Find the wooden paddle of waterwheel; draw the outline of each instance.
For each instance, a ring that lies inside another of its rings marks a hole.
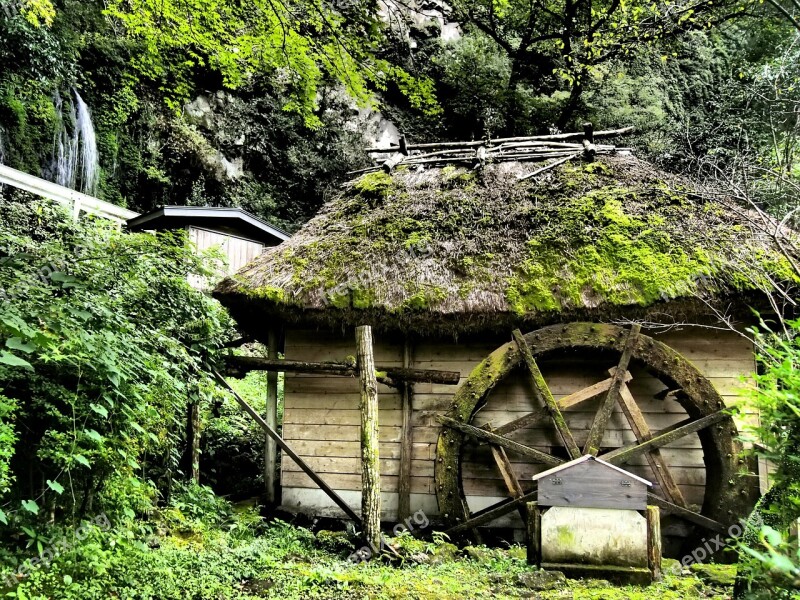
[[[515,330],[512,341],[500,347],[479,364],[456,392],[449,413],[436,418],[444,426],[438,440],[435,471],[436,492],[441,515],[450,526],[448,534],[458,536],[517,510],[524,514],[526,502],[536,500],[532,482],[518,479],[508,454],[515,454],[546,469],[589,453],[619,467],[643,456],[659,492],[649,494],[649,503],[692,524],[720,533],[750,510],[753,500],[752,486],[742,477],[736,428],[716,389],[689,361],[668,346],[641,333],[638,324],[629,329],[607,324],[575,323],[547,327],[524,335]],[[488,444],[510,498],[470,515],[462,482],[462,465],[467,444]],[[582,357],[594,355],[609,363],[608,377],[586,388],[555,400],[537,363],[568,354]],[[517,369],[527,370],[533,412],[500,425],[474,426],[473,419],[500,383]],[[686,501],[661,448],[696,433],[702,447],[705,470],[705,491],[700,511]],[[654,432],[629,387],[633,367],[661,381],[686,413],[686,419]],[[514,433],[531,426],[547,423],[553,428],[560,446],[549,451],[527,445],[513,439]],[[607,427],[618,405],[636,441],[610,448],[601,444]],[[567,409],[599,399],[599,405],[588,430],[571,427],[570,421],[576,413]]]

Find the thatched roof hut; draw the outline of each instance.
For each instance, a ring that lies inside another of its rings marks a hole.
[[[477,169],[453,165],[370,172],[352,181],[295,235],[218,285],[215,294],[247,333],[263,341],[277,325],[285,330],[285,358],[300,361],[342,361],[355,353],[353,327],[369,323],[379,332],[375,349],[377,365],[460,371],[460,388],[432,383],[380,388],[381,481],[385,519],[401,518],[419,509],[453,524],[504,498],[529,492],[532,475],[573,455],[560,429],[557,436],[545,412],[532,412],[531,380],[524,368],[519,334],[510,342],[512,329],[521,329],[576,442],[656,483],[652,500],[678,520],[664,523],[664,535],[681,541],[695,528],[721,530],[745,513],[756,492],[738,462],[737,428],[722,409],[740,400],[741,377],[755,370],[752,342],[721,324],[720,317],[759,303],[776,282],[794,282],[792,265],[757,218],[728,204],[724,197],[685,179],[662,172],[628,154],[613,153],[590,162],[571,160],[525,179],[537,167],[525,162],[500,162]],[[358,508],[360,494],[359,391],[357,379],[286,373],[283,435],[347,502]],[[339,514],[309,478],[285,460],[281,477],[284,506],[319,514]],[[617,388],[621,403],[596,435],[597,415]],[[493,524],[515,527],[512,502],[488,512],[505,511]],[[655,322],[685,325],[664,333],[647,327]],[[490,445],[468,446],[469,439],[490,440]],[[613,324],[642,323],[628,330]],[[641,445],[653,436],[662,445]]]
[[[770,234],[743,212],[734,212],[722,199],[684,179],[668,175],[629,155],[602,157],[591,163],[567,163],[532,180],[517,180],[532,169],[526,162],[491,165],[480,171],[454,167],[369,173],[350,183],[290,240],[268,251],[218,287],[215,295],[244,323],[278,318],[288,323],[356,325],[362,323],[428,335],[439,332],[463,333],[490,329],[507,331],[511,325],[531,327],[558,321],[644,318],[649,321],[707,320],[711,307],[726,307],[731,298],[751,300],[752,292],[772,288],[771,281],[792,279],[791,266],[774,245]]]

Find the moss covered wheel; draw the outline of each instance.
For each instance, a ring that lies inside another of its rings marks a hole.
[[[508,458],[509,453],[525,456],[527,460],[544,465],[555,465],[587,453],[594,454],[614,464],[624,465],[635,457],[644,457],[652,472],[660,493],[651,495],[649,502],[700,527],[722,532],[740,517],[746,515],[753,502],[752,484],[742,477],[736,429],[720,396],[709,381],[685,358],[666,345],[640,333],[638,325],[628,329],[612,325],[585,323],[573,323],[548,327],[523,335],[515,330],[512,341],[498,348],[476,367],[455,394],[450,412],[437,418],[444,425],[438,440],[435,473],[436,492],[441,515],[451,526],[450,533],[457,534],[488,523],[514,510],[524,511],[524,502],[534,499],[532,492],[525,493]],[[489,444],[510,498],[474,514],[469,513],[462,482],[462,456],[465,445],[470,439]],[[565,352],[576,352],[582,355],[595,353],[610,361],[609,378],[555,401],[538,366],[538,362]],[[477,412],[484,407],[492,392],[511,372],[521,367],[526,369],[533,397],[539,408],[531,413],[496,427],[476,427],[472,422]],[[687,415],[687,419],[658,431],[652,431],[628,386],[631,377],[629,365],[644,369],[667,386]],[[693,510],[687,503],[660,448],[695,433],[700,440],[705,468],[705,491],[701,511]],[[546,452],[511,439],[509,435],[522,428],[544,421],[550,422],[562,446],[558,452]],[[601,441],[612,412],[618,404],[636,440],[632,443],[615,448],[601,447]],[[601,401],[584,439],[578,439],[570,427],[570,413],[563,410],[599,397]]]

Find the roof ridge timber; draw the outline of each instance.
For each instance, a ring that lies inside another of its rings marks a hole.
[[[367,148],[366,152],[372,154],[392,154],[386,159],[374,157],[380,164],[347,173],[351,176],[381,170],[388,172],[401,165],[434,167],[449,164],[466,164],[475,169],[484,167],[487,163],[533,161],[557,159],[554,163],[519,178],[527,179],[566,161],[582,156],[591,161],[595,156],[629,152],[630,148],[620,148],[607,144],[595,144],[595,137],[611,137],[633,133],[636,128],[632,127],[594,132],[592,123],[584,123],[584,132],[492,139],[488,137],[480,141],[442,142],[409,144],[402,135],[397,146]],[[573,139],[579,139],[577,143],[566,142]]]

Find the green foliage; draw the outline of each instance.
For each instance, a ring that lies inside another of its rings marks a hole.
[[[338,12],[318,0],[306,0],[290,6],[259,0],[245,6],[228,0],[191,0],[187,2],[140,0],[127,1],[112,0],[106,13],[118,19],[143,50],[134,57],[134,66],[146,77],[159,82],[168,102],[177,110],[194,87],[192,79],[198,68],[207,68],[220,75],[223,87],[237,89],[254,74],[263,73],[275,74],[290,94],[286,109],[301,112],[309,126],[318,126],[321,122],[314,112],[317,93],[325,77],[332,77],[363,105],[370,102],[370,85],[384,86],[387,75],[407,88],[413,103],[420,105],[433,102],[430,94],[403,70],[375,60],[371,55],[380,29],[370,6],[358,5],[358,10]]]
[[[441,85],[441,93],[447,100],[448,117],[465,128],[461,136],[480,138],[485,134],[504,130],[507,125],[505,108],[509,102],[510,91],[511,60],[489,37],[481,33],[471,33],[444,47],[443,53],[435,59],[442,70]]]
[[[21,13],[28,22],[35,27],[39,27],[43,25],[48,26],[52,25],[53,20],[55,16],[55,8],[53,4],[50,0],[23,0],[21,4]]]
[[[120,233],[102,221],[74,224],[59,210],[25,196],[0,202],[0,286],[7,299],[0,308],[0,339],[5,347],[0,353],[0,387],[5,398],[0,457],[6,457],[10,443],[14,448],[5,482],[12,476],[25,484],[13,487],[3,498],[4,511],[21,522],[42,522],[50,512],[69,523],[102,510],[112,519],[147,510],[153,498],[176,471],[187,401],[210,397],[215,391],[202,364],[227,332],[227,317],[217,304],[188,284],[187,275],[207,271],[181,236]]]
[[[724,1],[698,4],[691,2],[618,2],[611,0],[599,4],[581,0],[570,2],[543,0],[532,2],[484,0],[458,0],[453,6],[456,18],[463,23],[470,23],[490,37],[510,62],[510,78],[512,90],[522,81],[534,85],[539,93],[552,94],[563,89],[569,92],[555,124],[562,128],[568,124],[580,106],[583,87],[611,61],[630,58],[637,60],[644,46],[665,49],[667,44],[687,31],[705,29],[745,12],[745,5]]]
[[[764,371],[756,377],[756,387],[751,388],[751,404],[760,414],[759,422],[749,430],[758,454],[774,463],[778,467],[771,475],[772,488],[762,497],[748,521],[748,525],[740,544],[740,566],[737,598],[795,598],[800,588],[800,555],[798,555],[796,534],[790,534],[790,529],[800,514],[800,336],[800,321],[789,321],[783,334],[771,328],[762,320],[760,329],[754,332],[760,351],[758,357]]]
[[[212,486],[217,493],[237,497],[256,496],[263,491],[264,455],[264,436],[261,429],[229,394],[217,399],[216,404],[203,416],[205,425],[201,442],[201,479]],[[243,379],[230,379],[229,383],[239,395],[243,398],[260,414],[264,414],[266,402],[267,372],[251,371]],[[278,385],[278,422],[282,423],[283,403],[283,380],[281,376]]]

